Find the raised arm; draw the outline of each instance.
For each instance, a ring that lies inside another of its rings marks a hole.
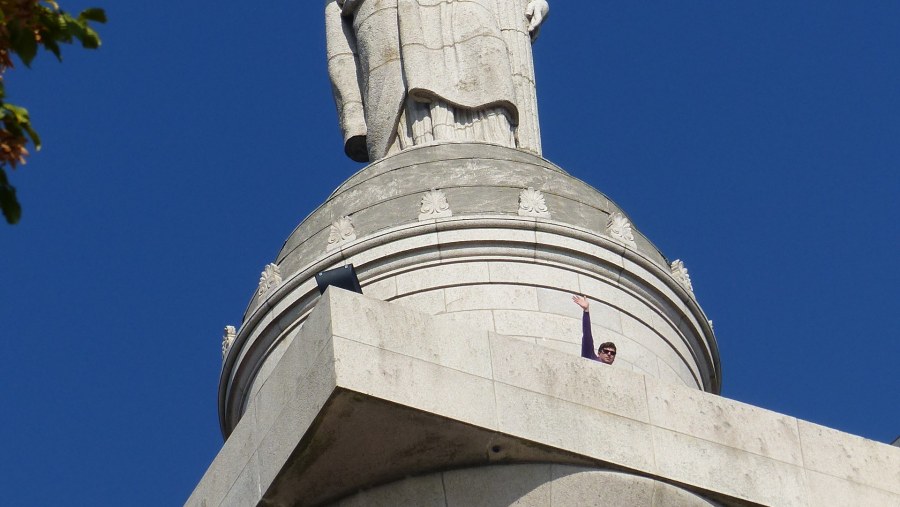
[[[583,309],[582,324],[583,330],[581,355],[582,357],[594,360],[599,360],[594,352],[594,346],[591,328],[589,309],[589,301],[585,296],[573,296],[573,302],[574,302]]]

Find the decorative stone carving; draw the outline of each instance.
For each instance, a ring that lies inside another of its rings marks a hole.
[[[280,270],[279,266],[273,263],[265,265],[264,271],[262,271],[259,282],[258,295],[262,296],[272,289],[278,286],[282,281],[280,274]]]
[[[632,225],[628,219],[620,212],[614,212],[608,219],[606,227],[606,234],[610,237],[627,245],[632,248],[636,248],[636,245],[633,234]]]
[[[224,362],[224,360],[233,343],[236,336],[236,328],[233,326],[227,326],[224,328],[224,332],[222,340],[222,358]]]
[[[693,294],[693,289],[690,277],[687,269],[682,261],[677,259],[672,262],[670,268],[672,276],[686,289]]]
[[[478,0],[439,3],[417,0],[327,0],[325,11],[327,61],[346,154],[358,162],[374,161],[412,146],[436,142],[471,141],[499,144],[540,154],[541,150],[531,44],[550,8],[545,0],[502,1]]]
[[[520,191],[519,200],[518,216],[524,216],[550,218],[550,213],[542,192],[531,187],[529,187]]]
[[[332,223],[328,240],[326,251],[331,251],[339,247],[345,243],[356,239],[355,229],[349,216],[344,216]]]
[[[442,190],[432,188],[431,190],[423,195],[421,202],[420,213],[418,219],[421,221],[436,218],[452,217],[452,213],[445,194]]]

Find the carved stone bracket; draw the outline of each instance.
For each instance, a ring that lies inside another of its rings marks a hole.
[[[616,212],[609,216],[606,226],[606,235],[632,248],[636,248],[633,232],[632,225],[628,219],[621,212]]]
[[[442,190],[432,188],[429,192],[425,193],[421,199],[420,212],[417,220],[422,221],[437,218],[451,217],[452,213],[445,194]]]
[[[261,274],[259,282],[258,295],[262,296],[279,285],[282,281],[280,274],[280,268],[275,263],[267,264]]]
[[[344,216],[332,223],[328,240],[326,251],[331,251],[339,247],[343,244],[352,241],[356,239],[355,229],[349,216]]]
[[[233,326],[226,326],[224,329],[224,333],[222,339],[222,358],[224,362],[224,360],[233,343],[236,336],[236,328]]]
[[[677,259],[672,262],[670,268],[672,276],[686,289],[693,295],[693,289],[690,277],[687,269],[682,261]]]
[[[522,216],[550,218],[550,213],[543,194],[541,191],[537,190],[532,187],[528,187],[520,192],[519,199],[518,215]]]

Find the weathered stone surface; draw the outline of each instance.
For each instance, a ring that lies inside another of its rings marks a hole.
[[[809,469],[852,482],[867,485],[900,495],[900,449],[869,440],[805,421],[798,420],[799,434],[802,447],[804,464]]]
[[[347,505],[385,505],[393,499],[416,498],[412,505],[429,505],[438,492],[428,480],[403,482],[410,475],[442,474],[446,505],[464,505],[475,497],[486,500],[481,505],[505,505],[514,496],[527,505],[578,505],[613,492],[628,505],[705,505],[706,497],[724,505],[844,506],[848,498],[871,500],[874,505],[897,505],[895,476],[900,449],[840,433],[692,389],[668,385],[614,366],[609,367],[460,323],[449,323],[405,307],[332,288],[326,293],[249,404],[246,413],[188,501],[188,505],[318,505],[346,498]],[[493,489],[485,474],[509,478]],[[548,464],[578,466],[585,470],[553,468],[546,482]],[[536,466],[517,472],[514,463]],[[798,435],[804,452],[798,461]],[[607,485],[590,491],[588,484]],[[498,464],[499,468],[471,468]]]
[[[717,398],[685,392],[681,387],[647,378],[646,382],[650,420],[654,425],[787,463],[802,466],[803,461],[796,419],[725,398]]]

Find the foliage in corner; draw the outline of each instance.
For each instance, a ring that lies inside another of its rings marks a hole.
[[[16,190],[8,181],[6,168],[15,169],[17,165],[24,164],[29,153],[25,145],[30,141],[37,151],[42,145],[39,136],[32,126],[28,112],[25,108],[7,103],[3,76],[7,70],[13,67],[12,54],[16,55],[26,67],[30,66],[40,47],[51,52],[61,61],[60,43],[70,44],[77,41],[85,48],[94,49],[100,47],[100,39],[97,33],[89,26],[89,22],[106,23],[106,13],[100,8],[85,9],[76,18],[62,10],[54,0],[0,0],[0,207],[7,222],[14,225],[21,216],[21,207],[16,197]]]

